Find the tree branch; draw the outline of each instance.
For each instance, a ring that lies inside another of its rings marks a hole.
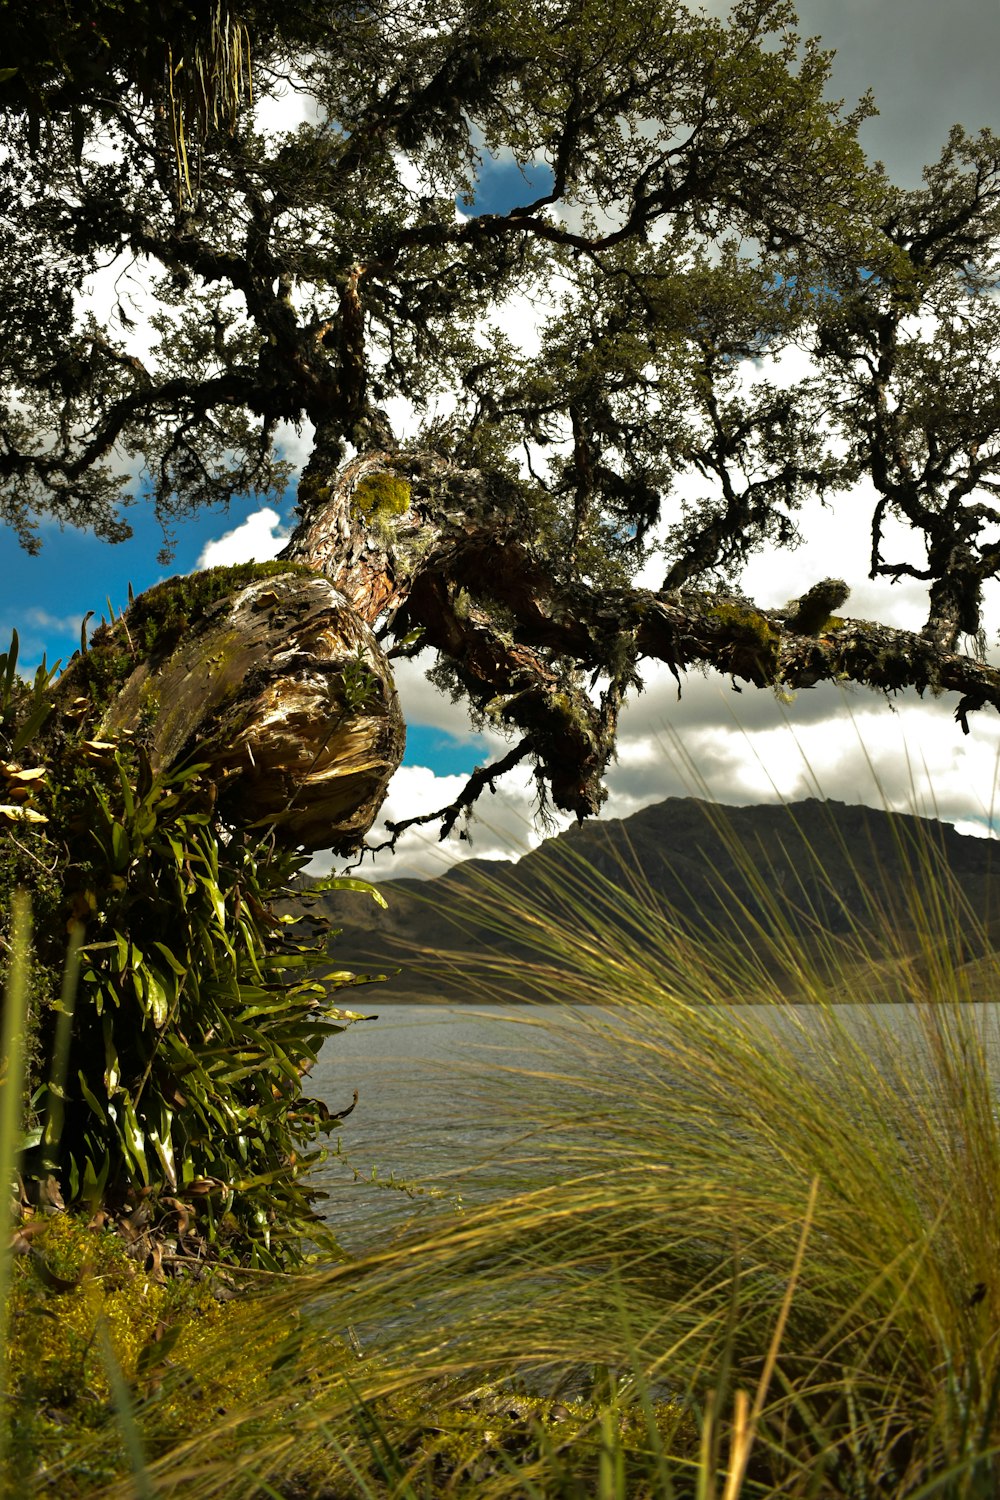
[[[475,770],[468,779],[458,796],[448,805],[431,813],[417,815],[398,821],[387,821],[386,826],[391,833],[391,838],[376,845],[366,846],[364,852],[373,854],[386,850],[394,851],[399,838],[410,828],[441,821],[439,841],[443,841],[451,831],[459,816],[470,810],[487,787],[495,794],[495,782],[528,757],[534,748],[529,737],[524,737],[499,761]]]

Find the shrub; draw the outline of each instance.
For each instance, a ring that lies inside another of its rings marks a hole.
[[[355,975],[329,966],[325,939],[271,908],[307,858],[281,848],[264,830],[242,831],[224,825],[215,813],[215,788],[199,764],[154,774],[143,747],[124,736],[114,744],[68,728],[28,765],[43,720],[48,673],[29,691],[15,680],[16,638],[0,665],[3,770],[17,797],[0,832],[0,906],[19,885],[34,889],[36,905],[31,1112],[23,1172],[30,1183],[56,1176],[66,1200],[119,1210],[142,1196],[152,1209],[183,1217],[200,1246],[274,1270],[302,1254],[302,1235],[316,1226],[312,1191],[301,1181],[338,1118],[303,1092],[303,1077],[324,1041],[357,1017],[330,1004],[331,989],[355,983]],[[59,998],[69,931],[83,935],[76,989]]]

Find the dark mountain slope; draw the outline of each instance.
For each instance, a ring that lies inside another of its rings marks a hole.
[[[383,992],[388,998],[474,998],[475,980],[500,966],[537,963],[546,941],[536,923],[588,932],[596,948],[653,950],[651,911],[667,912],[675,925],[698,940],[723,939],[768,954],[765,932],[783,928],[814,953],[837,949],[841,966],[849,969],[851,955],[877,958],[886,938],[917,954],[929,925],[939,928],[956,965],[979,959],[1000,935],[1000,906],[991,876],[996,859],[994,841],[961,836],[948,824],[812,798],[796,804],[727,808],[693,799],[669,799],[622,820],[591,821],[550,840],[515,863],[469,860],[434,880],[388,881],[380,887],[390,906],[384,912],[363,896],[331,892],[308,903],[312,913],[342,931],[332,951],[345,966],[369,970],[401,969]],[[932,924],[921,913],[930,908],[940,913]]]

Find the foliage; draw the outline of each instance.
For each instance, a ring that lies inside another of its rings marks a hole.
[[[255,34],[255,92],[264,99],[284,85],[289,62],[319,103],[321,121],[269,139],[242,98],[236,131],[205,116],[206,147],[190,205],[176,202],[173,137],[163,129],[163,91],[136,56],[182,42],[193,20],[173,4],[120,50],[99,48],[91,66],[107,70],[108,92],[76,113],[88,135],[77,165],[63,118],[52,110],[47,141],[23,169],[44,202],[66,190],[74,207],[37,227],[17,212],[10,219],[40,277],[53,254],[150,256],[165,272],[157,288],[159,343],[149,360],[128,350],[129,313],[116,329],[69,322],[54,341],[32,311],[25,332],[35,373],[14,361],[6,375],[38,409],[37,431],[50,430],[55,412],[66,450],[39,464],[26,428],[7,428],[7,455],[21,505],[7,504],[8,519],[29,536],[32,509],[109,526],[116,484],[105,464],[115,441],[142,457],[160,512],[266,484],[276,472],[269,437],[274,418],[313,419],[326,443],[374,433],[378,402],[401,395],[423,407],[442,386],[458,393],[461,430],[496,434],[509,455],[527,432],[544,445],[569,422],[577,441],[548,486],[566,525],[608,544],[650,524],[691,437],[684,416],[692,378],[707,361],[725,379],[727,361],[788,335],[810,310],[800,272],[871,192],[853,133],[867,106],[843,120],[822,98],[827,62],[811,43],[800,63],[784,0],[737,7],[729,28],[667,0],[584,8],[571,24],[558,3],[536,8],[508,0],[498,9],[463,3],[447,18],[421,3],[399,11],[327,12],[308,23],[303,7],[243,6],[232,14]],[[473,195],[483,149],[550,164],[551,189],[516,212],[455,223],[454,199]],[[503,338],[483,340],[478,320],[512,295],[556,275],[567,285],[566,309],[542,323],[542,358],[521,362]],[[736,250],[739,234],[760,237],[764,265]],[[700,250],[721,234],[725,259],[714,268]],[[231,71],[221,59],[213,75],[222,87]],[[600,228],[598,205],[621,229]],[[100,124],[100,164],[90,146]],[[767,408],[772,444],[779,419]]]
[[[57,754],[24,771],[7,762],[6,774],[25,783],[12,825],[0,838],[4,908],[19,885],[36,888],[35,1060],[25,1177],[40,1181],[55,1173],[68,1199],[118,1209],[141,1198],[191,1226],[193,1252],[206,1241],[215,1253],[275,1269],[302,1253],[302,1236],[315,1222],[311,1191],[300,1181],[337,1119],[324,1104],[304,1095],[302,1079],[323,1041],[356,1018],[330,1004],[330,987],[355,983],[354,976],[328,963],[325,937],[301,937],[293,918],[277,916],[270,908],[306,859],[276,846],[265,830],[249,835],[222,826],[214,813],[215,789],[198,764],[157,775],[135,741],[104,742],[62,725]],[[86,929],[76,994],[59,997],[67,934],[78,923]],[[60,1016],[72,1007],[71,1033],[58,1077],[52,1073]],[[9,710],[19,698],[28,724],[37,715],[34,696],[23,689],[7,694]],[[10,744],[21,740],[15,717]]]
[[[558,926],[524,908],[486,908],[497,933],[532,931],[538,948],[532,976],[549,1003],[509,1021],[519,1051],[544,1031],[548,1058],[521,1075],[498,1064],[479,1084],[469,1122],[516,1125],[517,1149],[504,1152],[504,1190],[457,1215],[445,1205],[363,1259],[316,1270],[244,1308],[246,1343],[270,1351],[275,1330],[298,1324],[246,1406],[153,1457],[149,1477],[163,1497],[347,1494],[379,1500],[422,1496],[659,1497],[914,1500],[987,1500],[997,1485],[996,1215],[992,1212],[1000,1151],[994,1096],[995,1029],[968,1000],[998,974],[990,948],[974,972],[953,962],[956,946],[975,921],[928,842],[901,833],[900,855],[932,882],[904,891],[923,952],[894,946],[897,925],[882,919],[879,958],[835,944],[815,963],[789,928],[785,906],[761,880],[756,938],[770,953],[761,965],[738,938],[685,937],[631,869],[604,876],[580,863],[563,867],[550,904],[569,914]],[[139,1380],[135,1416],[146,1433],[181,1395],[190,1364],[165,1362],[162,1394]],[[594,917],[616,913],[645,925],[656,945],[652,959],[610,928],[595,942]],[[233,1354],[207,1337],[198,1349],[199,1382]],[[511,983],[510,967],[498,957],[489,999]],[[52,1477],[59,1483],[94,1450],[81,1446]],[[768,1004],[753,1014],[730,1004],[733,994]],[[824,848],[815,846],[811,873],[824,878]]]
[[[204,1280],[152,1278],[119,1235],[60,1212],[28,1221],[15,1236],[17,1255],[9,1309],[13,1328],[5,1386],[11,1419],[6,1486],[30,1493],[85,1494],[119,1476],[130,1464],[116,1409],[113,1370],[146,1407],[142,1429],[143,1449],[154,1458],[202,1428],[221,1411],[264,1399],[287,1340],[287,1328],[276,1324],[263,1331],[260,1308],[250,1296],[235,1296],[209,1274]]]
[[[243,4],[235,11],[216,0],[200,4],[193,0],[95,0],[82,16],[59,0],[2,0],[0,7],[5,42],[0,79],[0,108],[26,118],[33,151],[39,150],[42,123],[50,124],[61,115],[69,117],[75,151],[81,153],[87,130],[87,111],[107,112],[113,105],[109,96],[110,72],[123,72],[143,98],[169,107],[171,133],[177,160],[179,202],[192,195],[191,172],[210,127],[233,128],[242,100],[252,94],[251,36],[274,24],[269,4]]]

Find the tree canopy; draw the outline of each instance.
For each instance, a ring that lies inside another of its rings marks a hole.
[[[107,0],[85,27],[58,6],[4,0],[9,52],[0,61],[5,148],[0,166],[1,517],[31,550],[42,515],[121,538],[137,484],[164,524],[205,503],[280,491],[292,476],[282,451],[283,423],[310,435],[288,557],[326,574],[393,654],[435,651],[437,679],[512,734],[510,753],[475,776],[445,817],[445,826],[506,768],[528,760],[557,806],[583,817],[598,810],[621,705],[648,657],[682,669],[703,662],[762,687],[846,677],[892,691],[908,685],[958,692],[957,717],[1000,700],[1000,676],[962,638],[982,641],[982,586],[1000,571],[1000,312],[996,301],[1000,138],[955,130],[919,191],[901,191],[864,159],[856,133],[872,102],[847,110],[824,97],[830,61],[818,43],[799,39],[787,0],[738,0],[724,22],[672,0],[375,0],[367,6]],[[804,502],[845,492],[865,478],[873,489],[869,574],[926,580],[930,612],[918,635],[828,615],[845,597],[835,586],[784,612],[760,609],[738,591],[743,564],[763,546],[794,547]],[[492,156],[523,167],[522,200],[493,212],[476,206],[483,163]],[[812,355],[812,375],[792,391],[764,373],[761,360],[794,347]],[[308,104],[296,129],[268,128],[267,102],[291,85]],[[89,279],[114,266],[117,304],[103,323],[86,307]],[[536,347],[510,337],[511,308],[534,306]],[[889,520],[903,520],[918,545],[901,558],[889,553]],[[660,549],[661,587],[634,580]],[[401,402],[415,415],[408,436],[398,427]]]

